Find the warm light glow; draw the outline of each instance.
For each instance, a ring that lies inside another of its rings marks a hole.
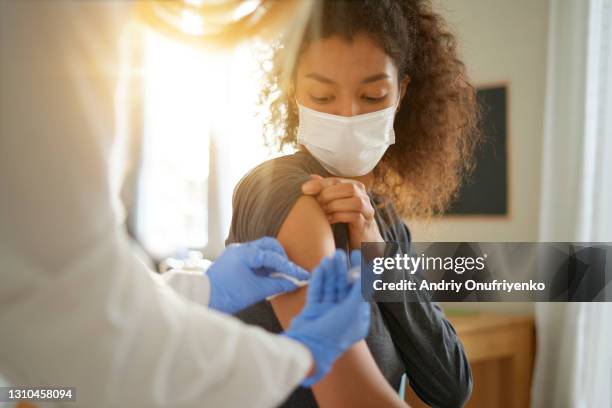
[[[188,34],[197,36],[204,34],[203,22],[201,16],[195,13],[190,10],[182,10],[181,17],[181,27],[182,31]]]
[[[138,239],[150,253],[159,257],[173,255],[182,250],[205,247],[209,240],[209,191],[211,179],[222,186],[223,197],[212,197],[223,209],[223,229],[227,231],[231,206],[231,192],[238,179],[251,168],[268,157],[268,150],[263,147],[260,122],[255,116],[258,86],[254,75],[258,66],[247,47],[222,54],[209,52],[187,46],[152,32],[146,35],[144,69],[144,127],[141,176],[139,188],[136,226]],[[211,174],[211,145],[220,152],[217,165]],[[221,217],[221,214],[210,214],[210,217]]]
[[[214,62],[201,53],[151,33],[147,36],[145,46],[143,165],[140,184],[138,217],[139,235],[145,247],[155,255],[169,255],[182,248],[196,248],[206,246],[208,239],[208,218],[207,211],[209,168],[210,116],[205,113],[211,109],[209,95],[219,91],[209,79],[221,74]]]
[[[261,4],[261,0],[243,0],[243,2],[237,7],[232,16],[232,20],[237,20],[242,18],[256,11]]]

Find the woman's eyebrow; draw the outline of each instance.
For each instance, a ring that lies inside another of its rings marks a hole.
[[[362,80],[362,83],[370,83],[378,81],[384,79],[388,79],[390,76],[388,74],[384,73],[380,73],[368,77]]]
[[[306,78],[317,80],[317,81],[329,84],[333,84],[336,83],[332,80],[328,78],[323,76],[316,73],[310,73],[305,75]]]

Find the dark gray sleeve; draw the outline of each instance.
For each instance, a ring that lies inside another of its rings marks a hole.
[[[379,309],[388,327],[395,346],[404,362],[409,383],[415,392],[424,402],[433,407],[462,407],[470,397],[472,389],[472,380],[471,369],[462,345],[454,329],[445,317],[441,309],[437,304],[424,299],[417,302],[406,299],[402,302],[378,302]],[[409,241],[410,233],[404,225]],[[405,275],[405,279],[411,278]]]
[[[276,237],[290,210],[301,195],[301,185],[309,179],[309,173],[302,169],[294,163],[282,158],[264,163],[251,171],[240,181],[235,189],[233,199],[232,219],[229,234],[225,244],[249,241],[265,236]]]
[[[462,346],[452,326],[445,318],[439,306],[434,303],[404,302],[385,302],[378,305],[390,331],[395,347],[399,352],[406,367],[407,376],[411,386],[417,395],[426,403],[434,407],[461,407],[468,401],[472,388],[471,370]]]

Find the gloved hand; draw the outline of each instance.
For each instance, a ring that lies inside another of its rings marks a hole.
[[[283,334],[302,343],[310,350],[316,365],[315,374],[305,379],[302,385],[308,387],[319,381],[331,368],[334,361],[352,345],[366,336],[369,328],[370,320],[370,305],[362,299],[360,278],[351,283],[348,278],[348,271],[346,255],[339,249],[332,258],[324,258],[311,277],[305,306],[301,313],[293,319],[289,329]],[[352,265],[360,265],[360,251],[353,251],[351,255]]]
[[[275,238],[265,237],[248,243],[230,245],[210,267],[207,272],[211,289],[209,307],[222,312],[233,314],[271,295],[295,290],[298,286],[287,279],[268,276],[274,272],[280,272],[301,281],[307,280],[311,277],[308,272],[293,263],[288,259],[282,246]]]

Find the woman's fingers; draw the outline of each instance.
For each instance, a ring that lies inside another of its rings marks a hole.
[[[353,224],[364,223],[367,221],[361,212],[335,212],[337,213],[328,214],[327,219],[330,224],[341,223]]]
[[[323,178],[315,175],[311,175],[311,179],[302,185],[302,193],[309,195],[316,196],[317,200],[324,203],[337,198],[348,197],[355,194],[362,195],[367,195],[363,183],[353,180],[334,177]]]
[[[361,211],[363,206],[363,202],[361,198],[356,196],[352,196],[347,198],[340,198],[332,201],[322,206],[323,210],[327,213],[342,211]]]
[[[311,180],[305,182],[302,186],[302,193],[309,195],[319,195],[322,191],[331,186],[341,183],[341,179],[333,177],[323,178],[322,177],[316,178],[311,176]]]
[[[350,182],[345,182],[329,186],[321,191],[316,198],[321,205],[325,205],[332,201],[343,198],[348,198],[356,196],[359,197],[364,197],[368,196],[362,183],[352,181]]]
[[[365,198],[361,197],[355,197],[339,199],[332,201],[323,207],[324,212],[328,215],[337,212],[361,212],[366,219],[371,219],[374,215],[374,210],[371,205],[369,201],[366,202]]]

